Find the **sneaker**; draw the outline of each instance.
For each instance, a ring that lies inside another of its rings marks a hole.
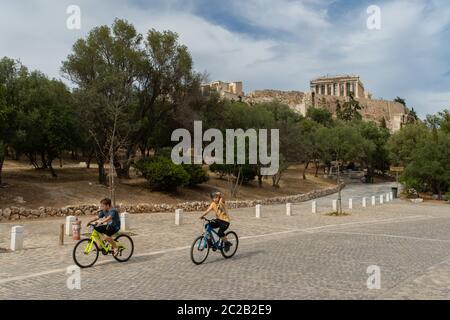
[[[224,247],[224,251],[227,252],[228,252],[230,248],[232,245],[232,243],[228,241],[228,242],[225,243]]]

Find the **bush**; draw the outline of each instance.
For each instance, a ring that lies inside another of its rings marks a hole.
[[[445,199],[448,201],[450,201],[450,187],[447,193],[446,192]]]
[[[214,173],[217,173],[221,179],[228,173],[228,170],[230,170],[230,167],[224,164],[220,164],[214,163],[210,165],[209,166],[209,170]]]
[[[189,164],[183,164],[182,166],[184,169],[189,175],[189,180],[188,184],[191,186],[195,185],[200,184],[209,180],[209,176],[208,176],[206,171],[204,170],[203,169],[201,165]]]
[[[190,176],[183,167],[182,165],[176,165],[168,158],[160,156],[155,156],[157,157],[145,158],[137,161],[134,166],[137,171],[142,174],[145,179],[149,182],[151,188],[155,190],[170,191],[175,191],[179,186],[183,186],[189,183]]]
[[[257,173],[257,169],[256,165],[248,164],[237,165],[219,164],[214,163],[209,166],[210,171],[219,174],[220,178],[228,174],[232,174],[236,179],[239,176],[243,184],[246,184],[255,179]],[[241,173],[239,174],[239,168],[241,169]]]

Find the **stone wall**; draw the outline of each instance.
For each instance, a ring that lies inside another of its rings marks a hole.
[[[407,114],[408,109],[398,102],[376,99],[358,98],[357,100],[362,108],[361,113],[363,119],[369,121],[373,121],[381,124],[383,117],[386,121],[387,126],[391,131],[395,131],[400,128],[400,124],[396,122],[402,121],[402,116]],[[314,104],[315,107],[327,109],[329,111],[334,115],[336,114],[337,101],[339,101],[341,105],[349,98],[324,95],[315,95]]]
[[[7,221],[28,220],[49,217],[62,217],[71,215],[76,216],[94,215],[99,209],[98,205],[92,204],[91,205],[69,206],[61,208],[45,207],[41,207],[37,209],[28,209],[21,207],[11,207],[0,209],[0,221],[6,222]],[[291,202],[302,202],[336,193],[338,189],[337,185],[326,189],[317,190],[304,194],[270,198],[259,200],[249,200],[227,201],[227,208],[238,208],[253,207],[257,204],[265,205],[280,204]],[[119,204],[117,207],[122,212],[128,212],[133,214],[142,213],[165,212],[173,212],[177,209],[182,209],[187,212],[194,211],[201,211],[206,209],[210,202],[202,201],[197,201],[193,202],[187,202],[174,205],[164,204],[148,204],[126,205]]]
[[[300,91],[291,91],[269,90],[258,90],[251,92],[248,96],[244,97],[244,101],[250,104],[269,102],[276,100],[282,103],[287,105],[293,109],[301,112],[304,105],[303,101],[305,94]]]

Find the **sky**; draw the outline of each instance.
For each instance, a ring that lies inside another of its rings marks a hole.
[[[139,33],[145,34],[149,29],[177,31],[181,43],[187,46],[193,58],[195,71],[208,72],[210,80],[243,81],[245,93],[261,89],[293,90],[308,91],[310,79],[329,74],[358,74],[367,90],[376,98],[391,100],[398,96],[405,98],[409,108],[413,107],[421,117],[450,107],[450,0],[427,1],[423,0],[360,1],[346,0],[247,0],[243,1],[231,0],[95,0],[0,0],[0,57],[5,56],[19,60],[32,70],[37,69],[51,77],[62,78],[60,71],[61,63],[70,54],[73,43],[78,39],[86,36],[93,27],[106,24],[111,25],[115,18],[123,18],[134,24]],[[67,29],[66,22],[70,15],[66,12],[69,5],[78,5],[81,13],[81,29]],[[366,22],[373,14],[367,10],[373,4],[380,9],[380,29],[369,29]]]

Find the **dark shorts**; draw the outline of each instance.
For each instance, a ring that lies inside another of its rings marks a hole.
[[[229,226],[229,222],[224,221],[219,219],[214,219],[208,224],[213,228],[219,228],[218,233],[219,237],[221,237],[221,238],[225,236],[225,231]]]
[[[112,227],[111,225],[100,225],[93,228],[98,232],[104,234],[108,236],[112,236],[113,235],[119,231],[119,228]]]

